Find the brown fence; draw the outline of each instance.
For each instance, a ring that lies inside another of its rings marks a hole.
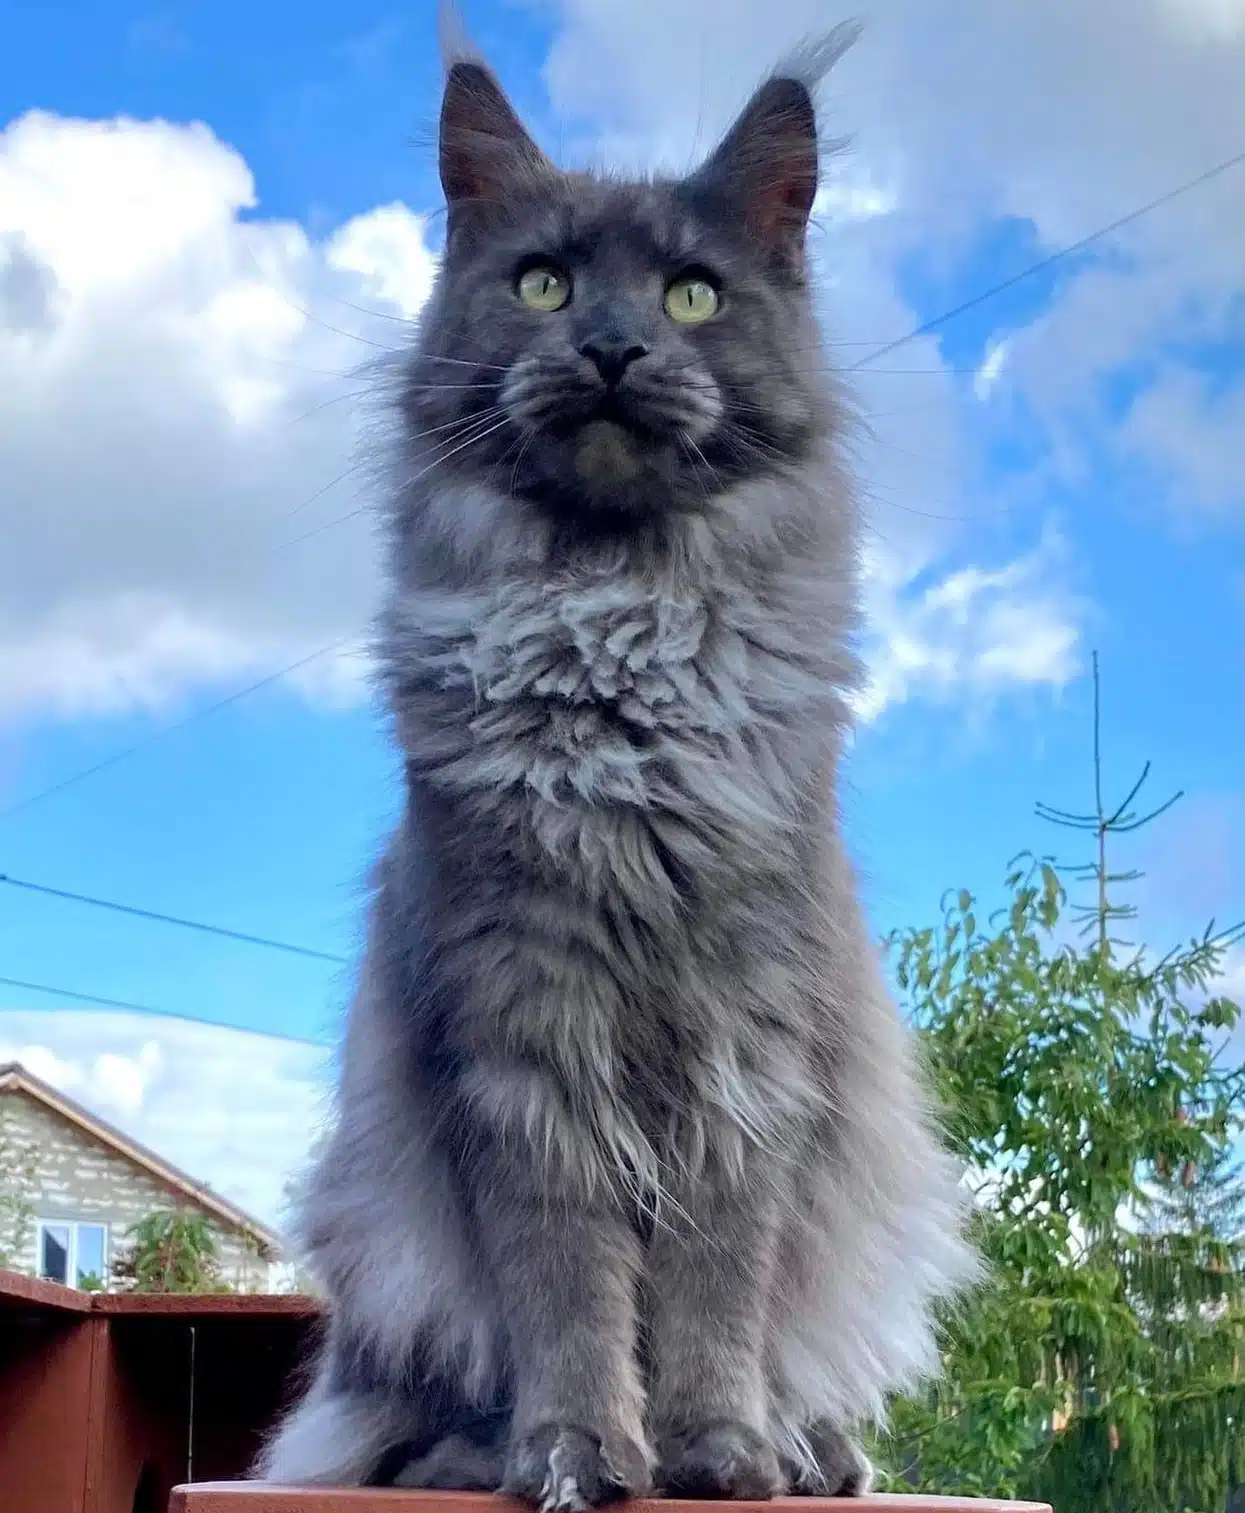
[[[280,1295],[161,1296],[90,1294],[0,1271],[0,1513],[165,1513],[173,1486],[196,1480],[222,1480],[242,1476],[290,1387],[293,1369],[305,1355],[309,1332],[316,1327],[320,1307],[312,1298]]]
[[[319,1305],[309,1297],[272,1295],[160,1296],[90,1294],[0,1271],[0,1513],[228,1513],[498,1513],[523,1513],[517,1504],[489,1496],[389,1491],[295,1490],[237,1483],[290,1390],[320,1315]],[[936,1498],[875,1496],[864,1500],[870,1513],[1051,1513],[1040,1505]],[[782,1499],[770,1504],[732,1503],[732,1513],[813,1513],[834,1507],[861,1508],[858,1501]],[[721,1505],[670,1501],[631,1504],[630,1513],[721,1513]]]

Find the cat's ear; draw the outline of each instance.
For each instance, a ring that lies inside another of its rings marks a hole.
[[[502,205],[520,180],[556,172],[549,161],[529,135],[490,71],[475,58],[460,58],[449,64],[442,103],[439,131],[439,161],[440,177],[451,219],[466,211]]]
[[[803,265],[805,232],[818,186],[818,140],[813,88],[855,39],[857,28],[849,24],[838,28],[820,44],[801,53],[756,91],[713,154],[689,181],[698,192],[707,193],[743,221],[746,228],[767,254],[797,272]]]

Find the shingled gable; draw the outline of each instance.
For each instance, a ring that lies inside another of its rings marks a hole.
[[[18,1092],[28,1096],[71,1123],[87,1135],[141,1168],[162,1184],[232,1228],[248,1235],[257,1244],[262,1260],[273,1260],[279,1251],[279,1238],[254,1218],[61,1092],[53,1088],[16,1061],[0,1065],[0,1094]]]

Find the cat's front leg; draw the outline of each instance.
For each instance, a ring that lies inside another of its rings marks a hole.
[[[572,1510],[643,1494],[651,1487],[651,1457],[643,1430],[643,1391],[635,1358],[638,1243],[614,1195],[577,1193],[572,1183],[550,1192],[527,1143],[494,1140],[472,1161],[476,1214],[507,1323],[514,1394],[514,1411],[503,1490],[550,1510]]]
[[[766,1302],[774,1273],[778,1231],[776,1198],[760,1182],[709,1173],[679,1189],[676,1202],[662,1205],[645,1266],[650,1372],[650,1419],[658,1450],[658,1480],[665,1494],[695,1498],[766,1499],[785,1490],[785,1479],[767,1434],[768,1402],[764,1363]]]

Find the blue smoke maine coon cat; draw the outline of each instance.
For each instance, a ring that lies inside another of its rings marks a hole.
[[[651,1488],[715,1498],[864,1490],[870,1474],[852,1430],[936,1361],[928,1309],[968,1274],[956,1174],[933,1140],[905,1032],[881,982],[839,831],[837,773],[857,680],[859,510],[838,458],[842,424],[815,327],[803,245],[819,167],[811,87],[842,46],[838,36],[762,86],[706,164],[685,180],[638,183],[558,171],[529,138],[486,67],[461,57],[449,66],[440,125],[440,172],[448,206],[446,253],[402,382],[403,453],[391,510],[391,583],[380,654],[407,785],[406,811],[378,869],[365,957],[348,1025],[334,1124],[301,1197],[301,1239],[332,1303],[314,1379],[261,1458],[260,1473],[284,1482],[505,1488],[546,1508],[575,1509]]]

